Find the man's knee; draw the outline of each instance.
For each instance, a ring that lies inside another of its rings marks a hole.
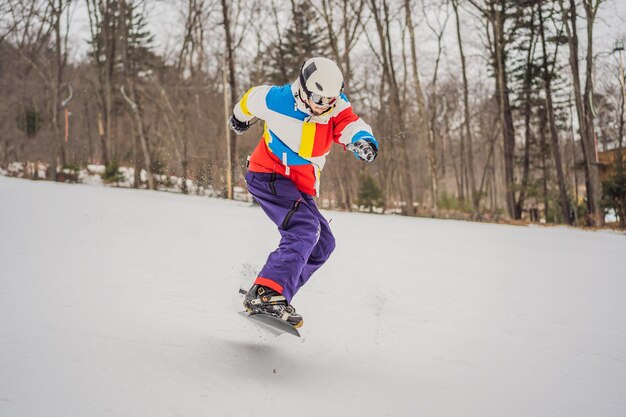
[[[332,233],[322,228],[321,231],[319,240],[317,244],[320,250],[322,260],[324,261],[327,260],[335,249],[336,245],[335,239]]]
[[[294,222],[289,228],[284,231],[287,238],[293,245],[304,257],[306,259],[317,245],[320,237],[320,225],[318,220],[314,218],[303,219],[299,217],[298,221]]]

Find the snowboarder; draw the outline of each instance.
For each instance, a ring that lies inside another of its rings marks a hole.
[[[250,88],[235,106],[229,121],[230,128],[238,135],[243,134],[257,117],[265,122],[263,136],[250,157],[246,177],[248,189],[267,215],[278,227],[281,237],[279,247],[271,253],[244,299],[244,306],[250,314],[264,313],[283,319],[297,328],[303,325],[302,317],[290,303],[294,295],[327,260],[335,247],[335,241],[328,222],[320,213],[313,197],[319,196],[320,174],[333,142],[339,143],[365,162],[372,162],[378,154],[378,144],[370,127],[352,111],[351,105],[343,91],[344,87],[343,75],[335,62],[324,57],[315,57],[305,61],[300,70],[299,77],[293,83],[280,86],[264,85]]]

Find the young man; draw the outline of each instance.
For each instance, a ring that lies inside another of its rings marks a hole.
[[[244,306],[249,313],[266,313],[282,319],[296,327],[302,326],[302,316],[297,314],[290,302],[294,295],[327,260],[335,247],[335,240],[326,219],[320,213],[313,197],[319,195],[320,174],[333,142],[340,144],[366,162],[372,162],[377,157],[378,145],[369,126],[353,113],[351,106],[343,92],[343,76],[335,62],[327,58],[315,57],[304,62],[297,81],[283,86],[260,86],[251,88],[235,106],[229,124],[232,130],[239,135],[245,132],[254,118],[265,120],[263,137],[249,159],[249,170],[246,175],[248,189],[267,215],[277,226],[282,238],[278,248],[270,255],[244,300]]]

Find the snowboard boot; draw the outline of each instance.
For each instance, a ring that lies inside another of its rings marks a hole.
[[[296,328],[303,326],[303,320],[301,315],[297,314],[294,307],[287,303],[286,298],[276,291],[268,287],[256,284],[246,293],[243,304],[246,310],[250,314],[256,314],[258,313],[271,315],[287,322]]]

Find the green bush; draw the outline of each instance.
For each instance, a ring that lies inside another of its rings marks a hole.
[[[120,172],[118,163],[116,161],[112,161],[105,167],[105,171],[102,176],[102,180],[106,183],[117,183],[124,180],[124,175]]]
[[[617,172],[602,183],[603,189],[603,197],[602,204],[604,208],[616,210],[615,211],[619,217],[621,226],[626,228],[626,171],[622,166],[618,166]]]
[[[73,173],[77,173],[80,171],[80,167],[75,163],[68,163],[63,166],[63,170],[67,170],[72,172]]]
[[[161,159],[159,158],[154,158],[151,163],[151,167],[153,175],[166,175],[167,171],[167,163]]]
[[[438,206],[440,209],[447,210],[459,210],[460,206],[459,200],[454,196],[444,191],[440,196]]]
[[[438,203],[438,208],[442,210],[457,211],[471,212],[473,209],[471,201],[469,197],[462,201],[455,196],[444,191],[440,195]]]
[[[60,172],[58,172],[56,180],[59,182],[63,182],[76,183],[79,181],[79,177],[80,167],[76,164],[65,164]]]
[[[358,193],[358,205],[369,209],[370,212],[372,212],[374,207],[384,207],[384,197],[381,189],[373,178],[369,174],[362,179]]]

